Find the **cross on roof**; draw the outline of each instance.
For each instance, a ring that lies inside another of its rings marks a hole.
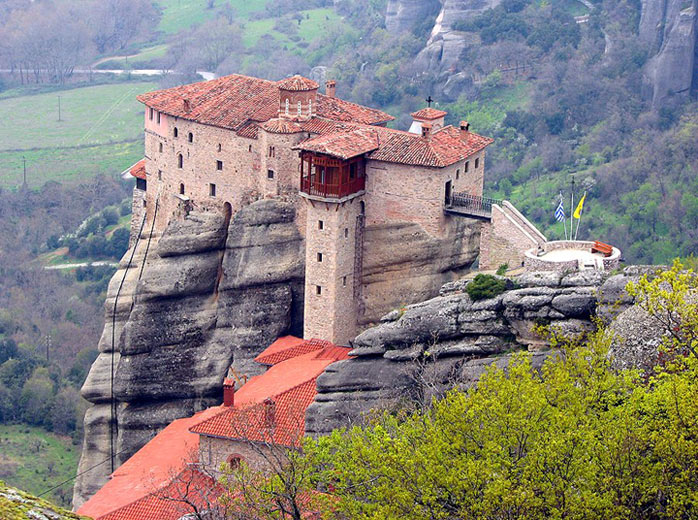
[[[431,103],[434,102],[430,94],[426,100],[424,100],[428,103],[428,107],[431,107]]]

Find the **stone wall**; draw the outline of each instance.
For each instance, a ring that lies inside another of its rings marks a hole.
[[[142,225],[146,210],[146,191],[134,187],[132,195],[132,214],[130,228],[129,247],[133,246],[138,238],[138,235]]]
[[[487,270],[493,270],[504,264],[508,264],[509,268],[516,268],[524,265],[525,252],[545,243],[545,237],[508,202],[504,201],[501,206],[493,203],[491,221],[484,225],[480,242],[480,269]]]
[[[426,400],[457,383],[466,386],[473,384],[490,365],[506,366],[514,351],[534,350],[534,366],[539,366],[549,354],[546,343],[531,330],[537,324],[549,324],[566,333],[573,334],[593,330],[592,316],[597,316],[608,322],[631,305],[632,301],[623,289],[628,281],[637,279],[645,270],[628,267],[622,274],[612,276],[598,272],[579,272],[568,274],[545,272],[525,274],[509,282],[509,289],[495,298],[473,302],[464,290],[468,281],[458,281],[445,284],[439,297],[392,311],[383,318],[380,324],[361,333],[354,342],[353,358],[332,364],[317,380],[318,395],[306,413],[306,431],[312,434],[325,434],[336,428],[362,421],[363,414],[376,407],[389,407],[404,399]]]
[[[203,466],[206,473],[219,479],[223,474],[221,468],[223,463],[228,463],[229,457],[233,455],[238,456],[248,465],[254,470],[261,471],[267,467],[263,453],[268,449],[262,443],[253,447],[249,441],[211,437],[204,435],[199,435],[199,461]]]

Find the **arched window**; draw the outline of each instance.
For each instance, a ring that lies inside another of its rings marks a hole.
[[[289,115],[290,107],[290,102],[288,98],[285,101],[285,114],[288,115]]]
[[[159,152],[163,152],[163,144],[161,143],[159,143]]]
[[[190,132],[188,134],[188,139],[189,143],[193,143],[193,134],[194,133]]]
[[[182,168],[183,166],[183,156],[180,152],[180,154],[178,154],[178,168]]]
[[[222,148],[222,145],[219,143],[217,147],[217,151],[220,152],[221,152]]]
[[[475,168],[478,168],[479,166],[479,158],[476,158],[475,161]]]
[[[179,191],[181,195],[184,195],[185,193],[185,187],[183,183],[180,183]]]
[[[173,134],[175,138],[178,137],[178,128],[176,127],[174,127]]]
[[[236,453],[234,453],[227,457],[226,462],[230,468],[231,470],[235,470],[239,468],[242,461],[242,456]]]
[[[300,101],[298,101],[297,106],[297,115],[300,116],[302,112],[302,102]]]
[[[309,116],[312,116],[312,100],[309,100],[308,103],[308,112]]]

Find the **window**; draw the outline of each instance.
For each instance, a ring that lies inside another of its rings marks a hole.
[[[274,157],[275,155],[275,147],[273,146],[269,146],[269,150],[268,155],[270,157]]]
[[[217,151],[220,152],[222,151],[222,145],[219,143],[217,146]]]
[[[323,260],[323,254],[321,253],[317,253],[317,260],[318,262],[322,262]]]
[[[149,108],[149,119],[152,121],[154,117],[154,112],[153,108]]]
[[[324,222],[322,220],[318,220],[318,228],[319,230],[323,230],[324,228]]]
[[[322,287],[318,285],[316,285],[316,295],[321,295],[322,293]]]
[[[159,152],[163,152],[163,144],[161,143],[159,143],[159,147],[158,148]]]
[[[312,116],[312,100],[308,100],[308,112],[309,116]]]
[[[189,143],[193,143],[193,133],[189,132],[188,135],[188,139]]]
[[[176,139],[178,136],[178,128],[176,127],[174,127],[173,134]]]
[[[216,186],[214,183],[210,183],[212,184],[209,184],[209,194],[211,197],[215,197],[216,195]]]
[[[348,228],[345,228],[344,231],[344,237],[347,238],[348,238]]]
[[[475,161],[475,168],[477,169],[479,166],[479,158],[476,158]]]
[[[270,169],[269,169],[267,173],[267,178],[269,179],[273,179],[274,177],[274,171]]]
[[[178,154],[178,168],[182,168],[183,166],[183,156],[180,152],[180,154]]]
[[[252,146],[251,143],[248,147],[248,152],[252,152]]]
[[[347,278],[345,275],[342,280],[342,283],[345,288],[347,284]]]
[[[185,187],[183,183],[180,183],[180,187],[179,189],[180,195],[184,195],[185,193]]]
[[[216,168],[218,171],[222,171],[223,167],[223,161],[219,160],[217,160],[216,163]]]
[[[156,112],[156,121],[158,125],[160,124],[161,120],[161,114],[160,112]]]
[[[239,455],[237,454],[233,454],[228,457],[226,461],[231,470],[237,470],[240,466],[242,459],[243,458]]]
[[[288,115],[289,115],[290,107],[290,102],[288,98],[285,101],[285,114]]]
[[[469,161],[466,161],[464,167],[464,172],[466,172],[467,173],[469,169]]]
[[[456,172],[456,180],[460,179],[459,178],[460,173],[460,169],[457,169]]]
[[[298,101],[297,106],[297,115],[300,116],[302,112],[302,102],[300,101]]]
[[[146,190],[146,180],[138,178],[136,180],[136,185],[137,189],[144,191]]]
[[[162,170],[158,170],[158,180],[162,181]]]

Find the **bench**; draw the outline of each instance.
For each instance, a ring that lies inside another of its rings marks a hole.
[[[595,253],[600,253],[607,257],[611,256],[613,251],[613,247],[612,246],[599,241],[595,241],[590,252]]]

